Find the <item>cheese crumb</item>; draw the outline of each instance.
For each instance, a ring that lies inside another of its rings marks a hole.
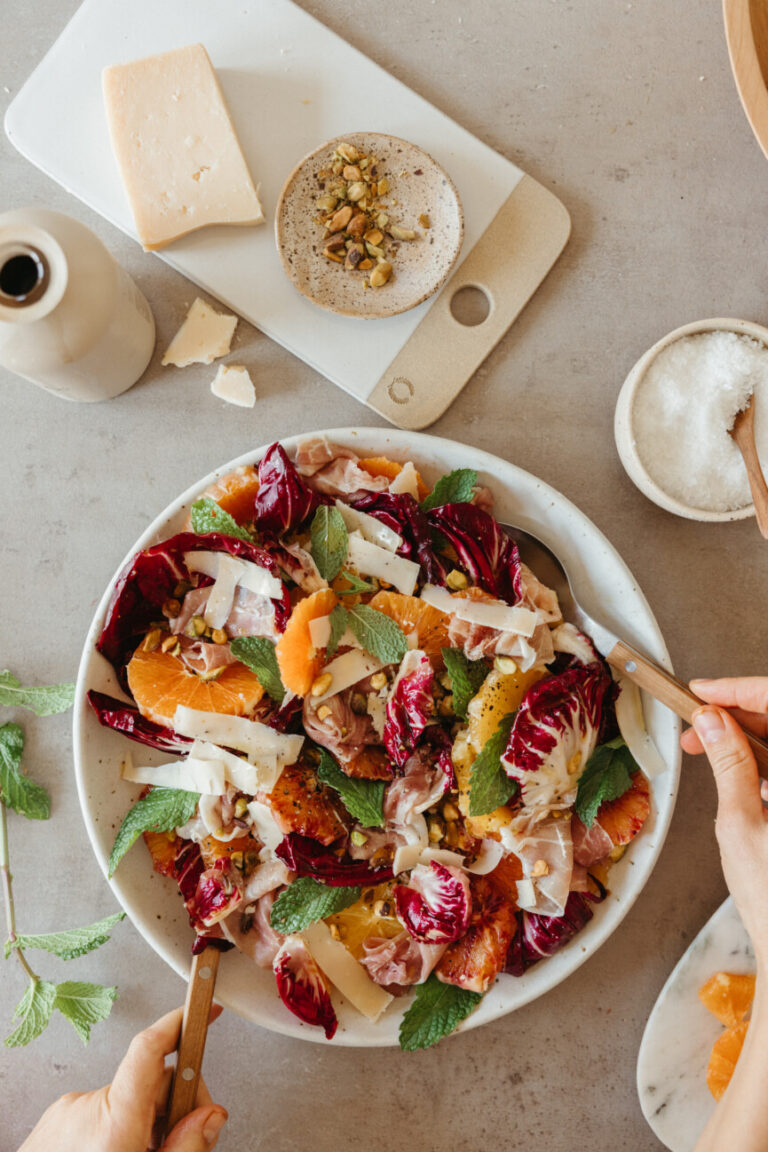
[[[237,323],[237,317],[219,313],[198,297],[191,306],[183,324],[174,337],[162,359],[162,366],[173,365],[179,367],[185,367],[194,363],[211,364],[214,360],[228,354]]]
[[[216,375],[211,384],[211,390],[214,395],[228,402],[241,407],[251,408],[255,406],[256,396],[255,389],[247,368],[241,365],[220,365]]]

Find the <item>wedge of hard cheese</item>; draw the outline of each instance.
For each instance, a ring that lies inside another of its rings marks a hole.
[[[211,224],[253,225],[264,221],[262,209],[208,53],[200,43],[103,70],[103,91],[112,142],[139,236],[145,249],[159,249],[187,233]]]

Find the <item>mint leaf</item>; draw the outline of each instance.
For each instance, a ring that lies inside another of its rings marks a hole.
[[[55,987],[55,1000],[54,1007],[68,1019],[85,1045],[89,1042],[91,1026],[107,1018],[111,1012],[113,1004],[117,996],[117,988],[82,982],[64,982]]]
[[[348,626],[364,649],[385,664],[399,662],[408,650],[407,639],[401,628],[387,615],[366,605],[358,604],[346,609]]]
[[[123,820],[113,846],[108,865],[108,875],[110,879],[122,858],[144,831],[168,831],[184,824],[191,819],[200,798],[198,794],[178,789],[155,787],[132,807]]]
[[[376,586],[350,571],[345,569],[340,573],[349,586],[343,589],[336,588],[337,595],[343,596],[348,595],[353,595],[376,591]]]
[[[21,1020],[16,1029],[3,1041],[6,1047],[23,1047],[43,1032],[49,1023],[54,1007],[56,995],[56,988],[54,984],[36,978],[31,980],[21,1000],[15,1009],[13,1020]]]
[[[439,479],[431,492],[422,503],[422,510],[426,512],[436,507],[451,503],[471,502],[473,495],[473,489],[477,482],[477,473],[471,469],[464,468],[455,470]]]
[[[14,723],[5,723],[0,728],[0,800],[19,814],[29,819],[47,820],[50,815],[50,797],[44,788],[26,777],[22,772],[21,760],[24,744],[24,736],[21,727]]]
[[[223,509],[210,497],[202,497],[192,504],[190,516],[193,530],[196,534],[204,535],[211,533],[218,533],[243,540],[250,543],[254,541],[253,535],[238,524],[232,516]]]
[[[359,899],[361,894],[361,887],[331,887],[320,882],[311,877],[301,877],[296,880],[275,900],[270,913],[270,923],[272,928],[283,934],[301,931],[310,924],[348,907]]]
[[[330,633],[328,643],[326,649],[326,655],[327,659],[331,659],[336,653],[341,638],[348,626],[348,621],[347,610],[340,604],[336,604],[329,615],[330,629]]]
[[[403,1018],[399,1030],[399,1041],[402,1051],[412,1051],[428,1048],[453,1031],[477,1006],[482,999],[482,994],[466,990],[450,984],[442,983],[433,972],[425,983],[416,986],[414,999]]]
[[[477,693],[488,674],[489,668],[485,660],[469,660],[461,649],[443,648],[442,653],[447,670],[451,678],[454,712],[460,719],[466,719],[468,703]]]
[[[595,820],[599,808],[602,803],[619,798],[632,786],[631,775],[640,769],[621,736],[612,741],[597,747],[593,753],[579,779],[575,807],[576,812],[587,828],[591,828]]]
[[[119,912],[85,927],[41,935],[17,935],[13,941],[7,941],[5,945],[5,956],[7,960],[14,948],[43,950],[54,954],[67,961],[85,954],[99,947],[109,940],[109,933],[114,926],[125,917],[125,912]]]
[[[73,705],[75,685],[70,682],[47,686],[23,687],[18,679],[7,670],[0,671],[0,706],[25,707],[41,717],[67,711]]]
[[[366,828],[378,827],[384,825],[383,804],[386,781],[375,781],[348,777],[340,768],[329,752],[323,748],[319,765],[316,771],[319,780],[334,789],[339,795],[347,810],[353,818]]]
[[[275,643],[265,637],[241,637],[231,640],[230,645],[231,652],[254,673],[270,697],[278,703],[282,703],[285,693],[276,656]]]
[[[501,758],[506,748],[516,713],[510,713],[502,718],[495,733],[487,740],[481,751],[472,764],[470,778],[469,815],[473,817],[488,814],[507,802],[518,789],[517,783],[508,777],[501,764]]]
[[[348,534],[346,526],[339,510],[334,505],[320,505],[316,511],[311,524],[311,553],[320,574],[328,582],[333,581],[341,570],[348,554]]]

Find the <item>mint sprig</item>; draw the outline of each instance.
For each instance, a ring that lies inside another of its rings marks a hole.
[[[345,609],[347,616],[347,625],[365,650],[371,654],[383,664],[398,663],[408,651],[407,639],[402,629],[386,614],[363,604],[357,604]]]
[[[50,798],[45,788],[26,777],[23,772],[21,762],[24,745],[24,735],[20,726],[14,723],[5,723],[0,728],[0,801],[28,819],[45,820],[50,817]]]
[[[35,949],[47,951],[58,956],[64,960],[74,959],[96,949],[109,940],[109,933],[116,924],[125,918],[125,912],[118,912],[90,925],[60,932],[37,935],[16,934],[13,940],[6,941],[4,954],[7,960],[14,949]]]
[[[0,706],[27,708],[39,716],[44,716],[61,713],[69,709],[73,705],[75,685],[70,682],[44,686],[24,687],[17,678],[7,669],[0,672]]]
[[[147,795],[142,798],[129,810],[120,827],[111,852],[108,865],[108,876],[111,878],[122,858],[144,831],[168,831],[186,823],[192,818],[200,798],[199,794],[177,789],[154,787]]]
[[[239,637],[230,641],[230,651],[255,674],[269,696],[278,703],[282,703],[285,696],[285,690],[281,677],[276,655],[274,642],[265,637]]]
[[[426,982],[415,987],[414,999],[403,1018],[399,1030],[399,1042],[402,1051],[414,1051],[430,1047],[449,1034],[475,1009],[482,999],[482,994],[441,982],[433,972]]]
[[[602,803],[619,798],[632,786],[632,775],[640,769],[621,736],[613,740],[597,747],[588,761],[579,779],[575,804],[575,811],[588,829],[592,827]]]
[[[36,978],[30,981],[21,1000],[15,1009],[13,1019],[20,1021],[16,1028],[4,1041],[6,1047],[18,1047],[25,1046],[43,1032],[47,1026],[53,1013],[56,997],[56,988],[55,984]]]
[[[270,917],[270,924],[275,931],[285,934],[301,931],[313,923],[348,907],[359,899],[361,894],[361,887],[331,887],[320,882],[311,877],[300,877],[278,896],[271,908]]]
[[[329,661],[336,653],[341,637],[347,629],[348,625],[347,609],[342,604],[336,604],[329,615],[330,631],[328,643],[326,647],[326,656]]]
[[[197,534],[202,535],[216,533],[253,543],[254,539],[253,535],[237,523],[235,519],[210,497],[202,497],[192,504],[190,515],[193,531]]]
[[[454,712],[461,719],[466,719],[468,704],[477,693],[489,672],[488,663],[484,660],[469,660],[461,649],[451,648],[443,648],[442,653],[446,667],[451,679]]]
[[[335,588],[337,595],[341,596],[363,594],[370,592],[376,591],[376,586],[370,582],[365,580],[356,574],[346,569],[342,569],[341,575],[349,586],[343,589]]]
[[[107,1018],[117,995],[116,986],[108,987],[91,983],[69,981],[59,984],[56,988],[54,1008],[67,1018],[83,1042],[87,1044],[90,1038],[90,1027]]]
[[[365,828],[379,827],[384,825],[383,802],[387,782],[348,777],[340,768],[327,749],[322,749],[320,763],[316,771],[319,780],[337,792],[349,814]]]
[[[334,505],[320,505],[316,511],[311,524],[311,554],[321,576],[329,582],[333,581],[341,570],[347,558],[349,545],[348,531],[339,510]]]
[[[422,503],[422,509],[426,512],[432,509],[446,504],[464,502],[471,502],[473,495],[473,489],[477,482],[477,473],[472,469],[465,468],[452,471],[439,479],[434,486],[432,491]]]
[[[494,734],[488,739],[472,765],[470,774],[469,813],[470,817],[485,815],[508,802],[518,788],[517,782],[508,777],[501,764],[501,758],[506,748],[516,713],[509,713],[502,718]]]

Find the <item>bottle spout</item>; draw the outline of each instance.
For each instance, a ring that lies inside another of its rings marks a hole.
[[[11,243],[0,246],[0,304],[12,309],[23,309],[41,300],[50,285],[50,268],[44,253],[30,245],[22,243]]]

